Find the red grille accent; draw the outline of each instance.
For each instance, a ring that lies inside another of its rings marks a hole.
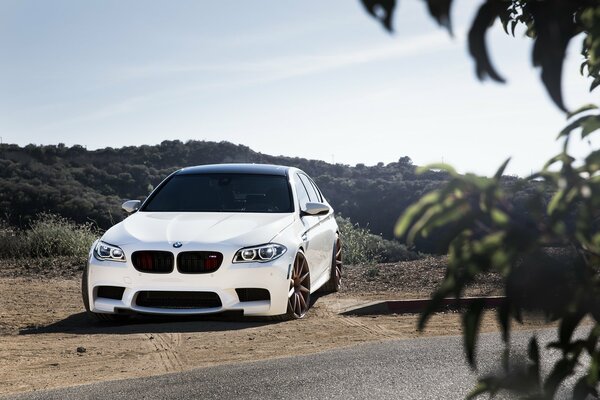
[[[174,257],[172,253],[163,251],[140,251],[132,253],[132,261],[135,268],[139,271],[149,273],[169,273],[173,271]]]
[[[216,271],[221,266],[223,259],[223,254],[217,252],[198,251],[200,252],[183,252],[178,254],[177,259],[177,267],[180,273],[189,274],[193,274],[210,273]]]

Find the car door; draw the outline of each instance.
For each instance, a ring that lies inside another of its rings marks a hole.
[[[310,224],[310,246],[313,259],[314,267],[315,272],[313,282],[319,281],[326,274],[328,274],[331,263],[333,240],[331,229],[329,229],[326,222],[330,216],[306,216],[302,218]],[[321,196],[308,176],[298,172],[298,176],[302,185],[306,191],[310,202],[323,202]]]
[[[294,185],[297,196],[300,219],[303,228],[301,233],[302,237],[305,256],[308,262],[311,274],[311,284],[317,280],[322,273],[321,258],[319,253],[318,240],[316,240],[316,228],[319,222],[318,217],[312,216],[302,216],[301,210],[305,209],[305,204],[311,201],[305,186],[298,175],[299,174],[294,174]]]

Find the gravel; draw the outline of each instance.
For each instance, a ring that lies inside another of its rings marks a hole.
[[[444,279],[447,263],[447,256],[431,256],[416,260],[393,263],[362,265],[353,265],[345,266],[343,282],[344,286],[343,291],[351,295],[365,293],[384,292],[410,294],[415,294],[434,291]],[[502,278],[497,274],[489,273],[484,275],[479,279],[467,290],[466,295],[499,295],[502,285]]]

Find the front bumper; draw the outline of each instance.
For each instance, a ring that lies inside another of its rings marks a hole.
[[[122,246],[127,258],[127,262],[99,261],[91,253],[88,260],[88,291],[90,311],[97,313],[105,313],[134,312],[154,314],[181,315],[208,314],[229,311],[242,311],[244,315],[265,316],[280,315],[286,313],[290,278],[290,271],[294,256],[293,251],[287,251],[282,257],[267,263],[232,263],[233,255],[239,248],[186,249],[186,251],[203,250],[218,251],[223,253],[223,263],[216,272],[201,274],[185,274],[178,272],[176,264],[173,272],[166,274],[149,273],[136,270],[131,262],[131,254],[139,248],[129,250],[126,246]],[[173,308],[143,307],[136,303],[137,296],[141,291],[164,292],[212,292],[220,297],[221,307],[188,308]],[[270,300],[241,301],[236,290],[245,288],[267,289],[270,295]],[[102,286],[107,286],[124,288],[121,299],[98,297],[98,288]],[[169,248],[143,248],[143,250],[154,250],[171,251],[177,260],[178,251]]]

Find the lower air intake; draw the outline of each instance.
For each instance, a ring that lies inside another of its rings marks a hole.
[[[270,294],[268,290],[259,288],[237,288],[236,292],[240,301],[240,302],[259,301],[266,300],[270,300]]]
[[[104,298],[118,300],[122,300],[123,292],[124,294],[125,289],[124,287],[108,286],[98,286],[97,289],[97,298]]]
[[[135,302],[140,307],[172,309],[190,309],[217,308],[222,306],[220,298],[215,292],[182,292],[160,291],[142,291],[137,294]]]

